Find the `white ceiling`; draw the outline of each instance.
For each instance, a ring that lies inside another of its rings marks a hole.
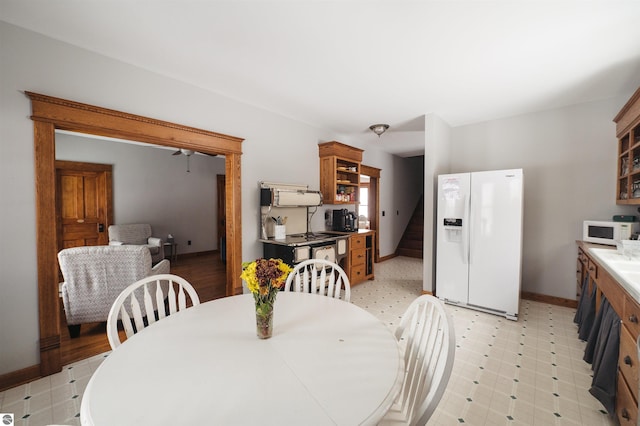
[[[640,85],[640,1],[589,0],[425,1],[317,1],[93,0],[1,0],[0,19],[46,35],[197,86],[344,135],[355,135],[365,142],[377,138],[367,127],[380,121],[392,127],[378,142],[390,152],[405,155],[420,153],[424,144],[422,115],[433,112],[454,127],[487,120],[629,94]]]

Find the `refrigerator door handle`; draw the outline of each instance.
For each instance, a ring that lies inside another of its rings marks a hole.
[[[463,258],[464,264],[471,264],[470,251],[470,240],[471,232],[470,225],[471,227],[470,212],[470,206],[469,195],[464,195],[464,211],[462,231],[462,242]]]

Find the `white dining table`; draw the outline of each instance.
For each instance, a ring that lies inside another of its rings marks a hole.
[[[252,295],[248,294],[218,299],[181,311],[150,326],[128,339],[108,356],[94,373],[86,388],[81,405],[81,424],[94,426],[133,425],[344,425],[375,424],[383,417],[400,391],[404,366],[399,346],[390,329],[372,314],[353,304],[328,297],[296,292],[280,292],[274,305],[273,336],[263,341],[256,336],[255,308]]]

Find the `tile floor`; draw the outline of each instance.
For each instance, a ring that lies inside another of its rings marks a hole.
[[[448,387],[429,425],[607,425],[617,424],[588,392],[591,380],[590,365],[581,360],[585,344],[577,339],[577,328],[572,321],[576,310],[530,301],[522,300],[519,320],[515,322],[493,315],[446,305],[455,323],[457,347],[454,368]],[[0,393],[0,413],[14,413],[15,425],[36,426],[52,424],[79,425],[80,404],[83,391],[92,373],[109,353],[105,353],[67,366],[59,373]],[[385,324],[394,329],[408,304],[422,292],[422,262],[417,259],[398,257],[376,265],[376,279],[353,287],[351,301],[380,318]]]

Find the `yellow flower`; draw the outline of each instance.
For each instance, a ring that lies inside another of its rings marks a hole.
[[[273,301],[277,293],[283,286],[288,276],[293,269],[280,259],[257,259],[256,261],[243,263],[243,270],[240,278],[246,282],[248,288],[251,292],[257,298],[256,301],[264,302]]]

